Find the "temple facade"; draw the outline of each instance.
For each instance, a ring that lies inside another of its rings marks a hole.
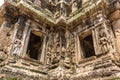
[[[0,13],[0,80],[58,80],[113,80],[120,79],[120,0],[5,0],[5,3],[1,6]]]

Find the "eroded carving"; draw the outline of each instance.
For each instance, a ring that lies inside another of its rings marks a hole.
[[[112,31],[111,33],[109,28],[107,28],[106,24],[103,23],[99,29],[99,44],[101,49],[101,53],[105,54],[109,52],[112,53],[116,52],[115,51],[115,48],[114,45],[115,47],[112,37],[113,36]]]
[[[106,5],[105,2],[101,2],[102,0],[91,1],[87,0],[83,1],[83,0],[24,0],[23,1],[27,1],[27,5],[23,6],[24,4],[15,6],[12,3],[12,6],[20,8],[19,15],[14,12],[16,16],[14,16],[10,14],[11,16],[10,20],[14,18],[17,20],[11,24],[14,25],[14,29],[12,32],[15,34],[11,34],[12,39],[10,46],[9,45],[11,51],[6,51],[2,49],[0,51],[0,67],[2,64],[2,68],[0,70],[0,74],[5,74],[9,76],[19,76],[22,78],[28,79],[43,80],[77,80],[95,80],[102,79],[107,77],[111,77],[117,73],[115,72],[119,71],[119,68],[120,62],[118,61],[113,60],[114,55],[110,54],[111,53],[115,53],[114,39],[112,35],[112,30],[109,26],[110,22],[105,21],[107,17],[104,13],[101,8],[102,7]],[[66,19],[63,21],[59,21],[59,23],[56,23],[56,21],[62,18]],[[51,16],[46,16],[48,10],[50,10]],[[8,60],[6,57],[6,53],[7,54],[11,55]],[[31,33],[35,35],[35,37],[30,37]],[[39,10],[44,12],[39,13],[36,12]],[[5,57],[7,60],[5,61],[1,59]],[[32,5],[29,7],[33,7],[29,10],[28,5]],[[82,1],[84,2],[85,5],[82,6]],[[24,9],[22,8],[26,6],[28,7]],[[100,56],[96,54],[100,52]],[[13,12],[10,7],[10,12]],[[99,6],[100,1],[102,5]],[[46,14],[44,15],[43,16],[45,10]],[[94,2],[94,5],[90,4]],[[5,3],[10,5],[11,3]],[[27,43],[33,43],[30,45]],[[1,61],[5,62],[1,64]],[[51,17],[52,19],[53,17],[53,23],[52,21]],[[34,14],[38,14],[37,16]],[[31,40],[35,41],[31,42]],[[93,52],[94,50],[95,48],[95,52]],[[94,9],[92,8],[95,7]],[[119,35],[119,30],[118,33]],[[37,56],[36,54],[37,51]],[[115,69],[110,69],[113,68]]]
[[[21,52],[20,51],[20,49],[22,45],[22,43],[20,39],[22,38],[18,37],[15,41],[14,43],[13,54],[14,56],[16,54],[21,55],[17,53]]]
[[[100,33],[99,34],[99,44],[101,45],[100,49],[101,47],[101,51],[104,55],[105,54],[109,52],[108,40],[106,32],[105,34],[105,29],[103,28],[99,28]]]

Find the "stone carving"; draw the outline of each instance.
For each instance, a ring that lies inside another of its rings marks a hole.
[[[100,48],[102,53],[105,54],[109,52],[108,40],[107,35],[105,32],[105,29],[103,28],[99,28],[99,33],[100,31],[99,36],[99,40]]]
[[[108,34],[108,42],[109,48],[111,53],[115,53],[115,46],[113,38],[113,35],[111,31],[110,30],[110,29],[107,30]]]
[[[111,33],[109,28],[107,28],[106,24],[103,23],[101,27],[99,29],[99,42],[101,50],[102,53],[105,54],[109,52],[112,53],[116,52],[115,51],[115,49],[113,40],[112,35],[113,37],[112,32]]]
[[[116,61],[111,58],[115,55],[113,55],[109,53],[114,53],[114,48],[115,48],[113,40],[114,41],[115,41],[112,35],[112,30],[113,29],[109,28],[109,23],[111,26],[111,22],[107,22],[105,18],[110,19],[106,17],[109,12],[107,10],[110,4],[106,4],[105,0],[94,0],[96,1],[90,0],[35,0],[21,0],[18,5],[14,5],[16,0],[14,0],[14,4],[11,4],[11,0],[9,3],[4,3],[6,4],[1,11],[0,17],[1,17],[0,24],[4,13],[4,11],[10,16],[10,20],[12,25],[14,25],[14,30],[11,30],[12,33],[10,37],[12,37],[13,41],[9,40],[13,43],[8,47],[12,48],[10,52],[8,51],[0,50],[0,75],[5,73],[5,76],[18,76],[18,77],[30,80],[34,79],[35,80],[97,80],[101,79],[102,80],[107,77],[112,77],[120,71],[119,66],[120,68],[120,61]],[[28,58],[24,58],[26,53],[27,53]],[[115,68],[116,71],[112,71],[111,67],[112,68]],[[31,37],[31,36],[34,32],[35,37]],[[11,57],[7,58],[7,54],[11,55],[9,56]],[[4,26],[6,25],[3,25],[4,30],[7,32]],[[6,9],[6,6],[11,8]],[[5,61],[4,60],[5,58],[9,59]],[[30,41],[34,39],[33,43]],[[27,1],[26,3],[22,1]],[[11,12],[15,14],[8,13]],[[15,20],[11,20],[12,19],[17,19]],[[118,34],[120,33],[118,30]],[[115,35],[118,37],[119,35]],[[3,62],[1,65],[1,61]],[[32,58],[35,57],[36,59]],[[30,20],[30,22],[27,21]],[[31,9],[28,8],[30,7]],[[95,53],[93,54],[90,53]]]
[[[20,51],[22,44],[22,42],[20,38],[17,38],[14,43],[13,54],[14,55],[20,55]]]
[[[0,68],[8,63],[7,62],[8,55],[5,49],[0,49]]]
[[[50,64],[51,62],[51,53],[50,48],[48,48],[46,57],[47,59],[46,64],[48,65],[52,65]]]
[[[56,4],[60,6],[60,12],[62,16],[66,17],[68,13],[68,9],[69,5],[65,0],[61,0]]]
[[[21,49],[22,45],[23,34],[25,23],[25,19],[22,17],[20,17],[18,21],[15,25],[15,30],[13,40],[12,47],[11,52],[12,50],[11,54],[14,55],[19,55],[20,57],[21,53]]]
[[[60,51],[60,43],[59,36],[59,32],[55,33],[54,31],[53,33],[53,27],[51,30],[50,38],[49,36],[48,48],[47,53],[48,59],[47,60],[47,64],[54,64],[59,63],[60,53],[59,55]],[[53,44],[54,44],[54,45],[53,46]]]
[[[41,7],[41,3],[42,5],[41,0],[35,0],[34,3],[36,5],[39,7]]]
[[[37,7],[45,8],[49,7],[47,8],[53,13],[54,17],[55,18],[59,18],[61,15],[62,18],[66,18],[67,20],[67,18],[71,12],[76,12],[74,11],[79,10],[77,9],[81,7],[82,0],[43,0],[45,1],[39,0],[26,0],[24,1],[29,2],[27,3],[33,5],[31,3],[35,4]],[[51,4],[49,6],[45,4]],[[42,3],[45,2],[47,3]]]
[[[0,60],[4,60],[6,57],[6,53],[2,50],[0,50]]]
[[[51,50],[53,46],[52,47],[53,41],[54,32],[53,34],[53,28],[51,28],[51,31],[49,37],[49,41],[47,43],[47,56],[46,54],[47,58],[47,64],[50,65],[51,63]]]
[[[71,68],[71,60],[72,62],[71,56],[71,52],[67,51],[69,52],[66,51],[65,53],[65,57],[64,64],[65,68],[69,68],[67,69]]]
[[[57,4],[59,0],[49,0],[49,3],[52,5],[56,6],[56,4]]]
[[[74,36],[75,38],[74,32],[73,34],[70,30],[66,29],[66,35],[65,33],[66,37],[66,48],[65,55],[64,66],[67,68],[73,68],[75,63],[74,64],[75,60],[74,62],[75,54],[75,41]]]
[[[64,34],[62,34],[60,33],[64,31],[60,29],[61,30],[56,30],[59,32],[54,31],[56,32],[51,32],[48,45],[47,56],[47,64],[57,66],[62,65],[66,68],[72,68],[72,67],[75,63],[74,64],[75,60],[74,62],[75,52],[75,48],[74,50],[75,46],[75,42],[74,37],[75,37],[73,33],[72,34],[69,30]],[[65,39],[60,39],[63,38]],[[54,47],[53,45],[54,43]]]
[[[49,73],[50,79],[49,77],[50,80],[57,79],[62,80],[64,77],[65,72],[64,68],[63,68],[59,66],[59,67],[54,70],[55,71],[50,71]]]
[[[77,0],[72,0],[72,12],[75,12],[78,8],[78,4]]]

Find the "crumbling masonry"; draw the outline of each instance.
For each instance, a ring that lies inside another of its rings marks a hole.
[[[120,0],[6,0],[0,10],[0,68],[0,79],[9,78],[18,80],[108,80],[118,78],[120,77]]]

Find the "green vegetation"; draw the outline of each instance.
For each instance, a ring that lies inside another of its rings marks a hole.
[[[0,80],[19,80],[21,79],[17,78],[6,77],[4,78],[0,78]]]
[[[113,79],[107,79],[110,80],[120,80],[120,78],[115,78]]]

